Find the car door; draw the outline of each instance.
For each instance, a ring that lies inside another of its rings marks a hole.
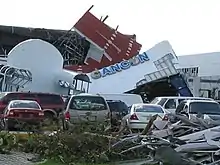
[[[176,108],[177,106],[176,107],[177,102],[176,104],[176,99],[168,99],[164,106],[164,110],[165,109],[172,113],[175,113]]]

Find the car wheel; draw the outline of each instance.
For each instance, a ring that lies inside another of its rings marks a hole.
[[[52,124],[53,124],[54,120],[55,122],[56,117],[54,113],[47,111],[45,112],[44,113],[44,124],[48,125],[49,123],[49,125]]]

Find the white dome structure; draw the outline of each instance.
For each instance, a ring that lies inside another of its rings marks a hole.
[[[22,91],[41,92],[46,92],[64,94],[68,94],[69,87],[62,87],[59,81],[64,81],[71,85],[75,76],[79,73],[67,71],[63,69],[63,58],[59,51],[51,44],[42,40],[38,39],[31,39],[20,43],[16,46],[9,52],[7,61],[7,65],[18,68],[26,69],[30,71],[32,75],[32,83],[26,86]]]

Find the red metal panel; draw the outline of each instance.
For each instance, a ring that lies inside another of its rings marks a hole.
[[[92,41],[92,42],[99,46],[100,48],[105,49],[106,53],[112,58],[111,62],[107,57],[103,56],[101,61],[100,63],[92,59],[91,58],[87,60],[88,65],[84,67],[83,66],[84,70],[91,71],[95,69],[96,68],[102,68],[121,61],[124,59],[128,59],[138,54],[140,49],[141,49],[141,45],[134,40],[132,39],[132,35],[125,35],[119,32],[105,24],[98,19],[92,14],[88,11],[79,19],[79,20],[74,26],[76,30],[77,30]],[[77,67],[74,66],[68,66],[64,68],[71,69],[71,70]]]

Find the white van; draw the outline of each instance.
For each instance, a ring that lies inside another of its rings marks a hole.
[[[74,95],[70,98],[66,108],[65,117],[66,119],[70,120],[71,123],[77,123],[85,121],[88,122],[102,122],[107,121],[108,118],[110,114],[110,110],[108,105],[106,101],[103,97],[99,95],[95,95],[82,93],[83,94]]]
[[[129,107],[133,105],[134,104],[143,103],[142,97],[140,95],[134,94],[98,94],[102,96],[107,100],[118,100],[122,101]]]
[[[155,104],[160,105],[165,109],[172,113],[175,113],[175,111],[177,107],[180,103],[181,102],[184,100],[212,100],[212,101],[214,100],[210,98],[196,97],[190,97],[174,96],[166,96],[164,97],[156,97],[149,103],[151,104]]]

